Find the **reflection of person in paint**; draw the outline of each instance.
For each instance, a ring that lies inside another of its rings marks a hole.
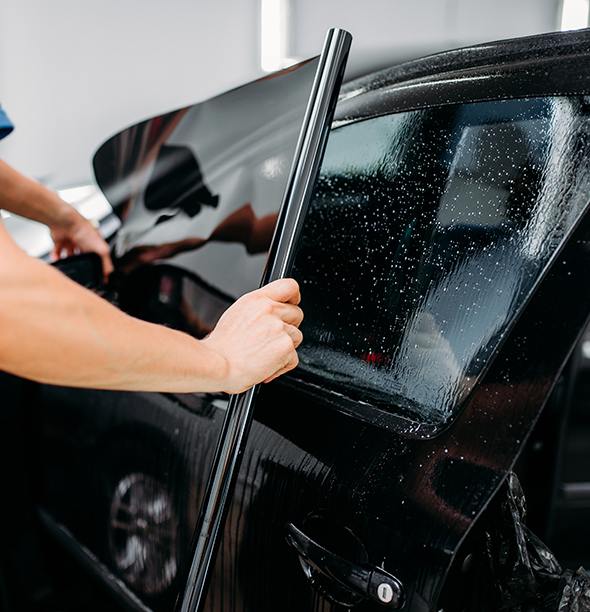
[[[188,221],[198,216],[204,208],[217,209],[221,197],[210,192],[196,155],[187,146],[161,144],[151,170],[148,182],[143,195],[143,206],[153,220],[153,228],[178,218],[182,218]],[[255,214],[250,203],[246,203],[218,223],[208,236],[189,237],[178,241],[155,244],[141,244],[133,248],[120,258],[117,263],[117,269],[124,274],[128,274],[140,266],[156,260],[170,258],[178,254],[198,249],[208,242],[229,242],[243,244],[249,254],[263,253],[269,249],[278,213],[272,213],[259,218]]]
[[[216,227],[208,238],[191,237],[172,243],[167,243],[159,245],[142,245],[132,249],[117,261],[117,269],[123,273],[128,274],[140,266],[157,260],[170,258],[181,253],[195,250],[210,242],[231,242],[243,244],[249,254],[263,253],[269,249],[277,219],[278,213],[273,213],[257,218],[249,202],[231,214]]]

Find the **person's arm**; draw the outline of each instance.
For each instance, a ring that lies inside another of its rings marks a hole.
[[[42,223],[49,227],[55,247],[53,253],[56,259],[63,254],[72,255],[78,252],[97,252],[101,257],[105,278],[113,271],[109,247],[95,227],[71,206],[41,184],[24,176],[0,159],[0,208]]]
[[[205,340],[197,341],[186,334],[128,316],[98,296],[76,284],[51,266],[29,257],[16,245],[0,221],[0,369],[39,382],[70,386],[111,389],[181,392],[241,392],[257,383],[270,380],[297,365],[296,349],[302,338],[298,326],[302,319],[297,282],[290,279],[278,281],[242,297],[223,315],[213,332]]]

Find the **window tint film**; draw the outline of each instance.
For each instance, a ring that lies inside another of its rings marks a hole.
[[[191,273],[191,282],[225,293],[228,302],[259,286],[278,214],[284,195],[319,59],[314,58],[189,107],[158,116],[124,130],[101,145],[94,158],[94,168],[98,184],[123,222],[114,242],[115,266],[130,287],[136,281],[130,275],[146,264],[165,261]],[[201,317],[201,307],[187,298],[193,311],[191,318]],[[150,313],[156,321],[158,313]]]
[[[586,207],[589,183],[590,135],[587,98],[541,98],[450,106],[389,115],[341,127],[332,132],[295,261],[294,275],[302,284],[304,319],[299,373],[320,380],[323,386],[426,424],[439,424],[458,411],[548,264]]]

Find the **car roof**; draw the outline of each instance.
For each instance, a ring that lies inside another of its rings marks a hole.
[[[590,91],[590,71],[581,69],[590,61],[590,29],[553,33],[499,41],[440,53],[389,68],[351,81],[342,87],[334,121],[335,127],[352,122],[398,111],[465,102],[565,94],[582,94]]]

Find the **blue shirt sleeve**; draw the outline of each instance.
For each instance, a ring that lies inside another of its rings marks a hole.
[[[9,134],[13,129],[13,125],[8,117],[3,110],[0,105],[0,140]]]

